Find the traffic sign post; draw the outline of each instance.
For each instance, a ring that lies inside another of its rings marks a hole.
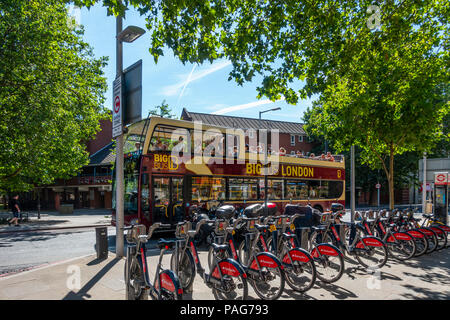
[[[376,185],[377,193],[377,198],[378,208],[380,205],[380,192],[381,184],[377,183]]]

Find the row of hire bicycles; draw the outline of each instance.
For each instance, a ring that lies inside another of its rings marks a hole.
[[[375,271],[383,267],[389,258],[403,261],[449,247],[450,228],[436,220],[433,215],[423,214],[423,218],[415,218],[412,210],[375,211],[355,212],[354,223],[342,221],[345,210],[341,204],[333,204],[330,212],[323,213],[310,207],[291,204],[286,205],[283,215],[277,215],[277,208],[274,203],[254,204],[239,210],[230,205],[211,206],[209,210],[199,207],[194,207],[191,220],[178,223],[175,233],[176,240],[158,239],[160,254],[153,281],[150,280],[146,244],[156,229],[171,227],[161,223],[154,223],[146,233],[145,225],[134,225],[126,227],[128,244],[125,268],[126,298],[132,300],[145,300],[149,298],[159,300],[181,300],[184,292],[192,292],[194,280],[198,275],[218,300],[244,300],[248,298],[249,283],[260,299],[278,299],[283,292],[286,284],[293,290],[302,293],[311,289],[317,279],[325,283],[334,283],[340,279],[345,269],[345,261],[350,256],[354,257],[361,266],[369,271]],[[203,243],[209,245],[207,263],[205,267],[201,263],[197,247]],[[163,267],[163,258],[166,251],[172,251],[169,269]]]

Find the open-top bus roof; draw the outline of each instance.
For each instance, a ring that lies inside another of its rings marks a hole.
[[[164,118],[153,116],[137,122],[127,127],[128,131],[125,137],[125,142],[124,153],[140,150],[142,154],[146,154],[149,147],[153,132],[158,125],[163,125],[177,128],[194,129],[196,123],[189,121]],[[319,160],[320,159],[302,158],[292,157],[288,155],[279,157],[279,162],[290,163],[298,163],[331,167],[345,167],[343,156],[335,156],[336,160],[341,160],[335,162]],[[232,129],[236,130],[236,128],[231,128],[219,126],[214,126],[206,124],[202,124],[202,130],[215,129],[225,133],[227,129]],[[246,153],[246,158],[249,159],[258,157],[258,154]],[[269,162],[275,156],[271,155],[268,155]]]

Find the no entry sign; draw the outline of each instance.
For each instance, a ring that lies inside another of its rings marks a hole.
[[[113,85],[113,114],[112,133],[112,137],[115,138],[121,135],[123,130],[122,115],[122,107],[123,109],[122,103],[123,99],[122,98],[122,77],[119,77],[114,80]]]

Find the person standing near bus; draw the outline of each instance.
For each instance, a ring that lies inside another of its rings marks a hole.
[[[19,196],[20,195],[14,195],[10,201],[9,204],[9,206],[13,213],[13,217],[12,219],[8,221],[8,225],[11,225],[13,222],[16,227],[20,226],[18,222],[20,217],[20,209],[18,200]]]

